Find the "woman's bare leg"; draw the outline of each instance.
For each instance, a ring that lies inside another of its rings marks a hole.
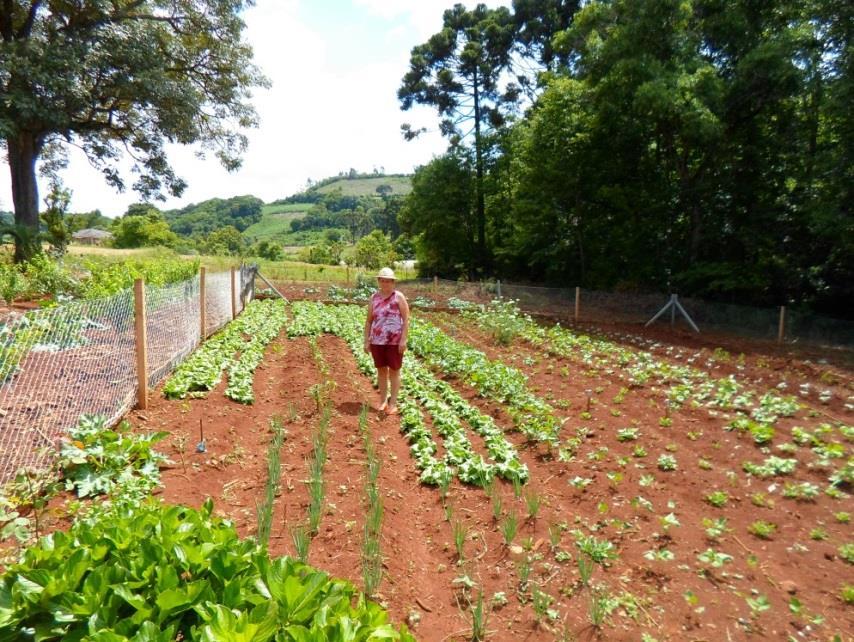
[[[378,389],[380,398],[380,402],[378,408],[380,410],[385,410],[387,404],[389,377],[389,367],[380,367],[377,369],[378,373]]]
[[[396,410],[397,406],[397,400],[400,387],[400,370],[389,369],[390,389],[389,410]]]

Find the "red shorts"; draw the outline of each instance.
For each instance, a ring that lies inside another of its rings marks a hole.
[[[402,367],[403,353],[401,355],[398,344],[383,345],[371,344],[370,349],[374,363],[377,368],[387,367],[393,370],[398,370]]]

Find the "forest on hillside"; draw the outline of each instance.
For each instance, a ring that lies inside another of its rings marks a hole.
[[[403,111],[417,104],[433,106],[449,143],[448,152],[419,169],[400,219],[402,229],[416,236],[422,272],[450,277],[489,277],[605,289],[666,289],[723,300],[764,304],[800,303],[833,314],[850,314],[854,290],[854,218],[851,214],[854,141],[854,59],[851,42],[854,5],[834,0],[613,0],[607,1],[515,0],[512,9],[457,6],[445,12],[442,30],[414,49],[398,93]],[[406,123],[404,134],[416,137],[420,128]]]

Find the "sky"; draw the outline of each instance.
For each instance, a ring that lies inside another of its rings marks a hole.
[[[305,189],[308,179],[319,180],[353,168],[361,172],[410,173],[447,149],[446,141],[438,134],[438,117],[432,108],[418,107],[402,112],[395,94],[408,67],[410,50],[441,29],[443,11],[459,0],[259,0],[244,13],[245,39],[254,49],[255,63],[272,82],[271,89],[255,89],[252,101],[259,115],[260,127],[246,131],[250,142],[241,169],[229,174],[212,155],[201,161],[193,147],[169,146],[169,158],[177,173],[189,183],[183,195],[157,204],[162,209],[178,208],[212,198],[250,194],[269,202]],[[130,204],[141,200],[131,189],[118,194],[88,162],[82,153],[71,147],[69,167],[61,174],[65,185],[73,191],[69,211],[81,212],[99,209],[108,216],[122,215]],[[0,160],[0,210],[13,210],[8,165]],[[404,141],[399,128],[404,121],[429,128],[428,133],[411,142]],[[40,181],[41,208],[46,190],[46,180]],[[509,5],[509,1],[485,1],[488,6]],[[127,184],[134,182],[131,173],[123,171]],[[472,8],[477,2],[461,2]]]

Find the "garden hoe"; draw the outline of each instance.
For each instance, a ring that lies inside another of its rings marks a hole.
[[[196,447],[196,453],[206,453],[206,441],[204,437],[203,428],[203,421],[201,417],[199,421],[200,431],[200,440]]]

